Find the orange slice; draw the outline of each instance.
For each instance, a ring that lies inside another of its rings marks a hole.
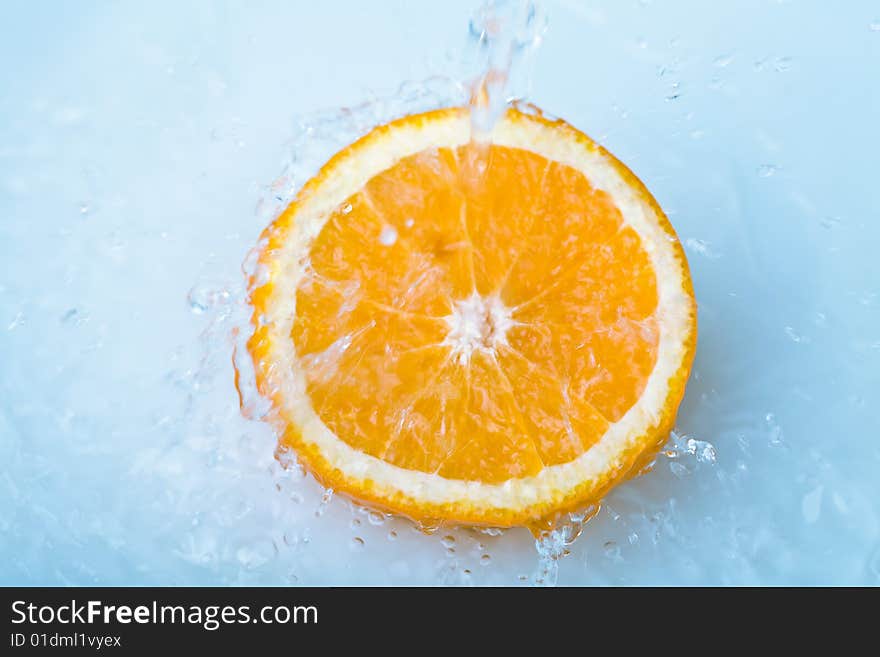
[[[511,108],[493,130],[490,145],[472,142],[467,110],[447,109],[404,118],[377,129],[333,157],[263,235],[259,272],[251,282],[254,332],[249,342],[261,394],[271,400],[281,450],[290,449],[323,484],[362,502],[432,524],[439,522],[541,528],[563,512],[593,505],[611,487],[649,461],[668,436],[684,391],[696,344],[696,312],[690,276],[683,250],[663,212],[639,180],[609,153],[567,124]]]

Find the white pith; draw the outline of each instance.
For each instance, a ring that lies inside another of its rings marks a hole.
[[[508,344],[506,338],[507,330],[514,324],[510,311],[497,295],[485,296],[475,293],[470,296],[454,303],[453,311],[445,320],[449,328],[444,344],[450,347],[452,356],[463,364],[469,362],[472,353],[476,350],[482,350],[493,353],[498,347]]]
[[[537,121],[501,119],[491,135],[494,144],[528,150],[581,171],[593,186],[611,195],[625,222],[637,232],[657,274],[659,342],[656,363],[639,400],[591,448],[571,462],[545,467],[535,475],[498,484],[446,479],[436,474],[404,469],[353,448],[333,434],[317,415],[306,392],[306,380],[290,337],[295,315],[296,290],[304,274],[310,248],[332,211],[374,176],[403,158],[431,147],[458,147],[469,142],[471,125],[465,113],[452,113],[439,119],[401,124],[345,158],[329,170],[318,191],[300,199],[291,230],[282,246],[272,253],[265,274],[273,284],[264,315],[270,345],[270,388],[283,390],[280,417],[298,427],[303,441],[314,445],[330,465],[352,480],[370,483],[374,492],[392,497],[398,494],[429,504],[441,505],[461,502],[478,509],[502,510],[554,504],[575,488],[616,468],[631,445],[660,420],[655,414],[666,405],[670,380],[681,365],[691,331],[691,300],[684,288],[685,272],[677,257],[670,235],[664,231],[653,208],[626,182],[600,149],[587,147],[562,131]],[[463,306],[448,319],[450,344],[462,354],[483,344],[483,329],[467,325],[468,312],[493,311],[487,301],[479,299],[480,309]],[[499,324],[504,326],[504,309],[495,309]],[[505,331],[500,331],[489,338],[503,340]]]

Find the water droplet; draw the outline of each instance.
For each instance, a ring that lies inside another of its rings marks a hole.
[[[774,69],[778,72],[785,72],[791,69],[792,65],[792,58],[785,56],[781,57],[777,57],[774,61]]]
[[[717,455],[713,444],[707,441],[703,441],[692,438],[688,438],[686,445],[688,453],[696,456],[699,463],[715,463]]]
[[[491,560],[491,556],[488,554],[483,554],[480,558],[480,565],[482,566],[486,566],[490,564]]]
[[[393,226],[387,225],[383,227],[379,237],[379,242],[385,246],[391,246],[396,243],[398,236],[397,230]]]
[[[504,530],[500,528],[488,527],[484,527],[479,530],[482,534],[493,537],[498,537],[504,535]]]
[[[456,541],[455,540],[454,536],[450,535],[446,535],[441,539],[441,543],[445,548],[450,548],[454,547]]]
[[[397,531],[392,529],[388,532],[387,537],[389,541],[396,541],[398,537],[398,535]]]
[[[770,437],[770,443],[774,445],[780,445],[784,443],[784,435],[782,427],[777,423],[775,415],[772,413],[767,413],[765,416],[765,421],[768,426]]]
[[[813,524],[819,519],[821,512],[821,505],[824,488],[821,484],[813,490],[805,495],[802,500],[802,514],[805,521],[809,524]]]
[[[321,517],[332,500],[334,492],[333,489],[326,489],[322,494],[320,502],[318,506],[315,511],[315,517]]]
[[[78,310],[75,308],[70,308],[61,316],[60,320],[62,323],[66,323],[72,319],[78,314]]]
[[[757,168],[757,173],[759,177],[764,178],[768,178],[774,176],[780,168],[776,165],[770,164],[763,164]]]
[[[362,524],[360,519],[356,518],[353,518],[349,526],[353,529],[359,528]]]
[[[792,326],[786,326],[784,330],[788,338],[792,341],[796,343],[803,343],[807,344],[811,341],[808,337],[798,334]]]
[[[365,542],[363,538],[359,537],[354,537],[350,544],[350,548],[354,551],[358,551],[363,550],[365,546]]]
[[[198,284],[189,291],[187,297],[187,301],[192,312],[199,315],[204,313],[211,309],[226,303],[230,298],[230,292],[224,288],[219,288],[213,285]]]
[[[704,240],[693,238],[689,238],[685,240],[685,247],[689,250],[710,259],[718,259],[720,256],[713,248],[710,243]]]
[[[614,562],[621,562],[623,559],[620,546],[613,540],[609,540],[603,546],[604,556]]]
[[[277,548],[273,541],[261,541],[252,545],[247,545],[240,548],[236,551],[236,557],[240,564],[246,569],[250,570],[259,568],[269,562],[277,554]]]
[[[376,526],[380,526],[384,524],[386,520],[386,516],[384,514],[377,511],[370,511],[368,514],[368,521],[371,525]]]
[[[7,330],[11,331],[14,330],[25,323],[25,317],[23,312],[19,311],[7,327]]]

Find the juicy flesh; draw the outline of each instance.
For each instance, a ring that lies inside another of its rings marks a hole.
[[[454,149],[431,149],[405,159],[373,178],[334,212],[312,245],[306,273],[298,288],[292,338],[306,375],[308,392],[318,416],[339,438],[355,448],[403,468],[435,473],[448,478],[495,483],[535,474],[546,466],[572,461],[593,445],[639,398],[656,360],[658,339],[656,323],[657,293],[654,272],[636,231],[625,225],[609,194],[594,188],[579,171],[520,149],[472,144]]]

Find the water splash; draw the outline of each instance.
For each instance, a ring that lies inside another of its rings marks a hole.
[[[528,98],[534,54],[542,42],[547,24],[545,14],[531,1],[500,0],[487,2],[478,9],[469,25],[469,45],[465,52],[465,73],[460,77],[434,76],[425,80],[405,82],[390,95],[377,95],[361,104],[316,112],[297,119],[282,172],[262,188],[263,195],[254,208],[258,222],[268,223],[290,203],[298,191],[328,158],[375,127],[403,116],[443,107],[469,105],[474,140],[487,143],[494,125],[510,103]],[[352,532],[348,545],[349,554],[362,553],[370,540],[367,529],[391,524],[381,535],[385,542],[397,543],[403,529],[410,526],[421,539],[439,544],[447,560],[438,567],[437,576],[446,583],[471,583],[476,567],[481,573],[493,570],[498,561],[474,535],[484,535],[488,541],[519,540],[526,534],[519,530],[508,532],[493,528],[444,530],[439,523],[415,524],[352,504],[317,485],[296,463],[295,455],[282,448],[276,452],[276,468],[271,468],[275,488],[284,493],[285,501],[321,498],[311,506],[310,522],[333,522],[340,511],[355,516],[346,522]],[[257,258],[264,245],[259,244],[247,255],[241,268],[248,282],[246,289],[198,283],[187,298],[194,314],[215,315],[213,332],[226,331],[232,345],[235,382],[243,415],[249,419],[261,419],[271,412],[270,405],[257,389],[253,367],[246,344],[255,329],[247,313],[249,293],[267,280]],[[538,559],[535,572],[528,578],[531,583],[544,586],[557,584],[559,565],[590,520],[600,511],[598,504],[578,513],[570,513],[537,531],[534,543]],[[673,433],[670,450],[677,450],[675,466],[693,471],[699,463],[713,463],[716,458],[713,445]],[[301,552],[308,543],[307,534],[287,527],[276,544],[289,551]],[[376,239],[380,247],[393,247],[399,237],[395,228],[386,225]],[[336,353],[347,349],[352,336],[316,356],[332,367]],[[252,565],[261,561],[249,547],[240,551]],[[269,550],[257,549],[256,554],[276,558]],[[366,513],[370,521],[365,525],[356,514]],[[302,263],[310,277],[317,278],[307,263]],[[631,531],[630,545],[638,540],[638,534]],[[301,513],[285,517],[303,518]]]
[[[476,141],[487,141],[495,124],[509,103],[526,97],[530,90],[532,68],[534,51],[540,46],[547,27],[546,15],[530,0],[489,0],[477,10],[469,24],[470,50],[479,72],[470,84],[471,94],[469,102],[471,110],[472,133]]]

